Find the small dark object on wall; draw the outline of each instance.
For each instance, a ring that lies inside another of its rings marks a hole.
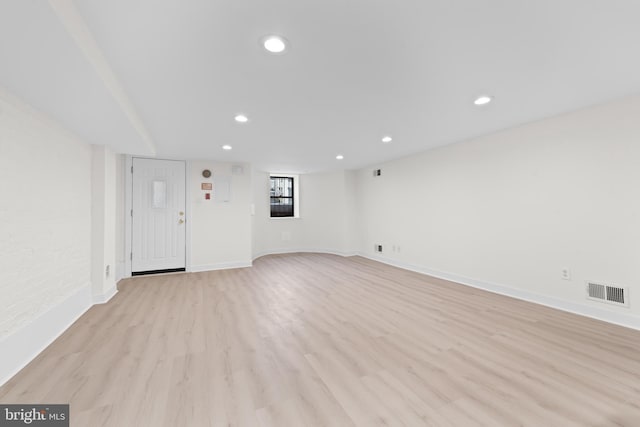
[[[207,169],[205,169],[204,171],[203,169],[202,176],[206,178],[212,177],[211,176],[211,171]]]

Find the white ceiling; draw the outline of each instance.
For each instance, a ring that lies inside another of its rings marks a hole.
[[[299,172],[361,167],[631,94],[640,92],[640,24],[640,3],[636,0],[275,0],[75,0],[74,4],[150,137],[159,157],[251,162],[263,170]],[[94,143],[109,144],[120,152],[150,154],[148,143],[89,59],[47,2],[36,0],[3,0],[0,4],[0,84]],[[292,48],[284,55],[270,55],[259,46],[260,38],[273,32],[289,39]],[[478,94],[492,94],[496,100],[485,108],[474,107],[472,101]],[[248,114],[250,122],[241,126],[232,119],[237,112]],[[394,137],[393,143],[384,145],[380,140],[387,133]],[[234,146],[229,153],[220,149],[225,143]]]

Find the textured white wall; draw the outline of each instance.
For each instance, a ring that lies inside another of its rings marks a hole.
[[[251,195],[251,171],[249,166],[245,164],[240,164],[243,168],[242,174],[232,174],[232,164],[209,161],[192,161],[190,165],[190,175],[187,180],[188,190],[191,196],[191,269],[195,271],[244,265],[251,265],[251,240],[252,226],[250,213]],[[220,189],[213,187],[213,199],[209,201],[204,200],[204,193],[201,189],[201,183],[205,182],[215,184],[218,176],[228,177],[230,181],[230,201],[224,202],[217,200]],[[212,170],[213,175],[209,180],[201,176],[204,169]]]
[[[55,124],[4,92],[0,91],[0,269],[3,273],[0,277],[0,339],[17,331],[82,288],[90,286],[91,218],[91,148]]]
[[[343,253],[349,253],[354,251],[353,231],[355,227],[355,201],[351,192],[355,187],[355,172],[341,171],[336,172],[313,174],[299,174],[300,218],[270,218],[269,191],[269,174],[265,172],[254,172],[254,196],[255,213],[254,217],[253,256],[257,257],[269,253],[285,252],[298,250]]]
[[[529,124],[477,139],[444,147],[381,165],[382,177],[372,178],[371,167],[358,172],[357,191],[359,201],[360,251],[372,256],[374,243],[384,244],[383,256],[397,262],[506,286],[541,295],[617,312],[640,314],[640,163],[640,96]],[[586,300],[584,288],[586,279],[630,287],[631,306],[629,310]],[[572,281],[561,280],[562,268],[571,269]]]

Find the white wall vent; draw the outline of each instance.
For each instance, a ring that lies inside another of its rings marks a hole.
[[[626,297],[626,291],[624,288],[611,286],[607,286],[607,301],[620,304],[627,305],[626,302],[627,298]]]
[[[374,169],[373,172],[373,176],[376,177],[381,176],[381,169]]]
[[[586,290],[588,299],[594,300],[627,307],[629,306],[629,301],[628,288],[614,286],[591,282],[587,282]]]

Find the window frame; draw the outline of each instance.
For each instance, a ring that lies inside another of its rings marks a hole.
[[[299,180],[299,176],[297,175],[282,173],[269,173],[269,185],[268,189],[269,193],[269,219],[280,220],[295,219],[300,218],[299,211],[299,187],[300,189]],[[274,198],[283,198],[292,199],[293,209],[293,215],[281,216],[273,216],[271,209],[271,200]],[[292,196],[276,197],[271,195],[271,180],[275,178],[281,178],[291,179],[291,190]]]

